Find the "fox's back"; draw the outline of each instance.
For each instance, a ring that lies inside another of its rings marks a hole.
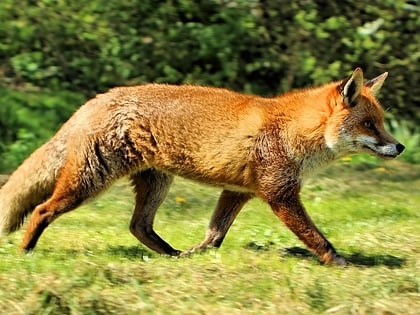
[[[74,139],[74,148],[90,147],[78,142],[101,142],[101,153],[106,159],[111,152],[125,151],[121,155],[131,156],[140,168],[156,167],[183,176],[216,184],[227,182],[234,186],[249,186],[253,179],[248,163],[252,160],[252,152],[256,138],[263,125],[263,117],[259,98],[263,103],[265,99],[238,93],[223,89],[184,85],[179,86],[171,85],[149,84],[139,86],[115,88],[106,93],[99,95],[82,106],[67,123],[69,128],[63,128],[63,133],[70,129],[74,134],[67,135],[67,139]],[[114,158],[109,155],[109,161]]]

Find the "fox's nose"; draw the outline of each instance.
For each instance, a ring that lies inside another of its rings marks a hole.
[[[405,147],[405,146],[400,143],[399,142],[396,146],[396,148],[399,154],[400,154],[404,151]]]

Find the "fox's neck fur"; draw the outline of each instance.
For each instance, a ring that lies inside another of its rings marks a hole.
[[[336,88],[337,82],[319,87],[284,94],[275,98],[276,104],[275,109],[271,112],[273,125],[285,143],[284,147],[288,149],[287,155],[301,166],[302,175],[305,175],[328,164],[342,155],[342,152],[333,151],[328,144],[329,138],[337,122],[336,120],[345,113],[345,109],[335,102],[338,92]],[[321,103],[313,103],[314,99],[326,100]],[[287,115],[283,114],[287,111]]]

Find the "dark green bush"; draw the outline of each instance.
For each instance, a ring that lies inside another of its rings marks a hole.
[[[25,1],[1,0],[0,8],[0,84],[4,89],[0,98],[0,150],[7,151],[7,147],[19,139],[24,140],[22,134],[35,133],[35,139],[42,139],[67,118],[70,112],[54,108],[55,104],[66,104],[72,108],[80,103],[65,99],[66,90],[88,98],[113,86],[151,82],[189,83],[221,86],[255,94],[272,95],[297,88],[314,85],[343,78],[358,66],[363,68],[368,79],[389,70],[390,74],[383,89],[382,101],[392,117],[409,121],[411,131],[420,122],[420,52],[420,13],[418,0],[372,0],[368,2],[320,0],[292,1],[266,0],[253,1],[247,0],[228,1],[224,0],[171,0],[161,1],[151,0],[87,1],[53,0]],[[27,89],[39,91],[40,104],[47,107],[47,112],[40,115],[27,108],[27,100],[37,93],[25,93]],[[14,91],[21,91],[22,99],[13,100],[13,108],[2,108]],[[16,115],[30,115],[24,133],[16,122]],[[45,116],[54,111],[62,113],[52,117],[52,125],[45,123]],[[55,98],[50,107],[46,106],[51,95],[64,96],[63,102]]]
[[[78,106],[83,103],[84,95],[64,91],[60,92],[25,92],[12,90],[0,89],[0,171],[10,171],[14,168],[35,149],[53,135],[53,134]]]

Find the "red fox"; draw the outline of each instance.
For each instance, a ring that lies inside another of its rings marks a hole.
[[[345,261],[312,222],[300,200],[301,180],[313,171],[344,155],[364,152],[383,158],[396,158],[405,148],[384,130],[384,112],[375,97],[387,76],[387,72],[363,84],[363,71],[357,67],[347,79],[318,87],[290,92],[274,98],[269,98],[240,94],[226,89],[186,85],[149,84],[129,87],[117,87],[88,101],[66,122],[53,138],[38,149],[14,172],[0,191],[0,233],[6,234],[15,231],[23,224],[24,218],[32,212],[20,249],[24,251],[32,251],[45,228],[59,216],[78,207],[81,203],[96,195],[122,176],[130,176],[136,195],[136,203],[129,229],[140,242],[159,253],[175,256],[220,246],[229,228],[245,203],[253,197],[258,197],[270,205],[273,211],[306,245],[323,263],[346,265]],[[174,175],[180,176],[223,188],[203,242],[184,252],[174,249],[153,230],[154,218],[157,210],[166,196]]]

